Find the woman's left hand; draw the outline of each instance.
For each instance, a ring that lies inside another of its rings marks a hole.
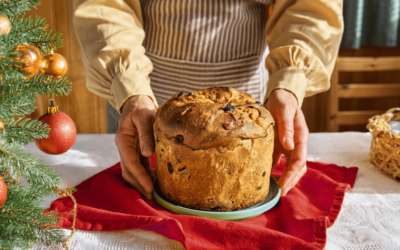
[[[286,170],[279,179],[279,185],[282,191],[282,196],[286,195],[297,183],[307,170],[306,161],[308,136],[309,132],[303,113],[298,105],[296,97],[290,92],[283,89],[278,89],[271,94],[264,106],[268,109],[276,121],[275,128],[276,133],[275,140],[273,158],[273,167],[278,164],[281,156],[283,153],[287,158],[287,166]]]

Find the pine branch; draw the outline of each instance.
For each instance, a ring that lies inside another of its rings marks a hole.
[[[33,227],[26,223],[17,224],[12,222],[11,226],[16,226],[21,230],[16,233],[12,235],[4,235],[7,237],[3,237],[3,232],[7,232],[8,228],[0,229],[0,243],[1,249],[10,250],[15,250],[17,246],[19,250],[20,249],[28,249],[32,248],[35,243],[42,243],[45,245],[59,246],[60,248],[57,247],[56,249],[61,249],[62,244],[67,237],[62,230],[52,228],[42,227]],[[32,234],[27,235],[26,231],[33,231],[35,236],[31,236]],[[6,221],[3,217],[4,224],[5,223],[13,220],[8,217]]]
[[[39,186],[43,188],[43,193],[46,189],[52,191],[57,189],[61,182],[60,176],[51,168],[41,163],[39,158],[33,157],[29,152],[25,151],[23,145],[15,143],[10,144],[3,140],[0,140],[0,172],[6,172],[7,169],[12,174],[14,178],[19,179],[21,175],[25,177],[30,184]]]
[[[15,119],[5,122],[5,129],[2,133],[4,134],[4,139],[9,143],[17,142],[15,143],[25,144],[32,141],[32,139],[38,139],[47,138],[50,130],[47,124],[43,124],[43,123],[37,120],[33,120],[21,118]]]
[[[40,0],[0,0],[0,14],[7,16],[13,16],[23,14],[28,11],[40,4]]]
[[[15,79],[24,80],[22,79],[26,76],[19,70],[21,66],[21,63],[14,59],[14,58],[17,54],[18,53],[14,52],[13,48],[8,48],[0,43],[0,74],[2,77],[2,81],[0,81],[0,87],[6,85],[7,82],[12,79],[15,81]],[[1,35],[0,37],[0,38],[5,35]]]
[[[7,99],[3,100],[1,99],[6,98],[6,95],[2,95],[2,98],[0,98],[0,120],[6,120],[14,116],[23,116],[31,113],[35,110],[35,106],[33,105],[35,102],[35,95],[31,94],[25,94],[21,93],[13,96]]]
[[[2,76],[2,80],[0,84],[1,85],[5,85],[5,84],[9,79],[13,79],[18,78],[22,80],[25,77],[23,73],[18,70],[18,69],[21,65],[20,63],[14,60],[7,58],[1,58],[0,56],[0,75]]]
[[[10,34],[4,34],[0,36],[0,55],[3,55],[5,57],[12,58],[18,56],[18,52],[14,51],[15,46],[28,43],[29,36],[32,37],[36,37],[36,35],[40,35],[44,31],[43,27],[47,26],[45,19],[37,16],[33,17],[31,16],[25,19],[20,19],[17,17],[11,17],[10,20],[12,28]],[[33,30],[36,34],[30,34]]]
[[[59,218],[55,212],[43,213],[44,209],[40,204],[42,199],[38,199],[37,193],[43,191],[37,186],[29,186],[21,188],[17,188],[15,185],[11,185],[12,187],[8,189],[8,194],[7,201],[0,211],[0,246],[12,249],[11,246],[18,247],[25,249],[31,247],[38,241],[43,241],[47,243],[58,243],[62,241],[64,237],[61,231],[54,227]]]
[[[44,29],[47,25],[46,20],[42,17],[37,16],[33,17],[31,16],[25,19],[10,18],[12,29],[10,33],[0,36],[0,55],[10,58],[16,56],[12,48],[21,44],[30,44],[35,45],[39,48],[46,54],[50,53],[51,51],[61,47],[64,45],[61,39],[61,33],[51,31],[51,30]]]
[[[41,74],[33,77],[26,81],[22,81],[17,79],[11,79],[5,84],[0,84],[0,91],[2,91],[4,96],[0,98],[0,104],[8,99],[20,93],[25,93],[29,92],[35,95],[37,94],[60,95],[67,95],[70,93],[72,84],[65,76],[59,79],[57,79]]]
[[[63,77],[59,79],[52,78],[52,77],[41,74],[32,78],[26,82],[29,89],[34,91],[38,93],[38,94],[59,95],[67,95],[69,94],[71,90],[72,84],[66,77]]]
[[[31,39],[28,43],[35,45],[42,50],[45,54],[49,54],[51,51],[55,51],[58,48],[60,48],[64,46],[63,40],[61,38],[62,34],[57,32],[52,33],[54,32],[48,30],[44,30],[46,31],[42,33],[44,34],[40,36],[36,39]]]
[[[0,176],[4,176],[8,189],[8,195],[6,203],[0,210],[0,249],[13,249],[17,247],[24,249],[31,247],[37,242],[52,243],[59,244],[64,238],[61,230],[53,225],[58,221],[57,212],[44,213],[41,203],[45,197],[56,191],[61,182],[60,176],[51,168],[47,166],[24,149],[23,145],[34,138],[38,139],[46,137],[49,130],[48,126],[38,121],[21,118],[35,110],[35,98],[36,94],[65,95],[71,91],[71,82],[66,78],[56,79],[43,75],[34,76],[27,80],[25,75],[21,71],[21,64],[18,59],[22,55],[15,47],[24,44],[36,45],[45,55],[64,45],[60,34],[47,29],[46,19],[37,16],[25,18],[21,15],[38,5],[41,0],[0,0],[0,14],[7,16],[11,23],[12,28],[9,34],[0,35],[0,75],[2,79],[0,83],[0,117],[6,128],[0,132]],[[29,182],[29,186],[22,187],[20,180],[23,176]]]

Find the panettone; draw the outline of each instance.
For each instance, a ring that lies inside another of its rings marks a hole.
[[[264,200],[268,194],[272,160],[274,133],[274,121],[270,113],[251,96],[229,87],[216,87],[189,93],[177,93],[159,108],[156,115],[155,130],[157,171],[157,178],[159,190],[164,198],[172,203],[192,209],[216,211],[233,211],[243,209],[256,204]]]

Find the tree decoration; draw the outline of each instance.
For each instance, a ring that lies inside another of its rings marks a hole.
[[[20,69],[22,73],[26,75],[25,79],[29,79],[29,78],[38,74],[40,69],[42,57],[42,53],[40,51],[36,46],[28,44],[24,45],[19,45],[14,49],[19,52],[21,52],[19,56],[16,57],[17,61],[21,63],[21,67]]]
[[[75,125],[73,121],[69,116],[62,112],[59,112],[58,107],[53,99],[50,99],[46,114],[39,118],[39,122],[40,121],[48,125],[50,131],[47,138],[41,139],[35,139],[35,143],[38,148],[45,153],[54,155],[63,153],[69,150],[73,145],[75,141],[76,137],[76,129]]]
[[[68,65],[66,60],[61,54],[55,53],[52,52],[44,57],[41,62],[41,72],[45,74],[56,78],[57,79],[63,77],[66,73],[68,69]]]
[[[0,209],[2,208],[6,201],[7,197],[7,187],[5,182],[2,176],[0,176]]]
[[[37,242],[63,245],[67,240],[63,232],[57,226],[60,219],[56,212],[45,213],[41,204],[46,197],[54,193],[65,195],[71,195],[71,189],[60,189],[61,180],[59,175],[39,158],[35,157],[25,150],[24,145],[36,139],[42,139],[47,137],[50,130],[47,124],[37,120],[24,118],[35,110],[35,98],[38,94],[55,96],[68,94],[71,88],[71,84],[66,77],[56,78],[42,74],[39,70],[41,55],[46,55],[63,46],[60,34],[44,28],[47,24],[44,18],[36,16],[25,17],[25,13],[39,4],[40,0],[0,0],[0,54],[0,122],[0,205],[4,200],[6,190],[6,201],[0,209],[0,250],[26,249],[31,248]],[[11,28],[8,32],[7,25],[9,21]],[[3,34],[4,27],[9,34]],[[48,249],[57,249],[57,245]]]
[[[9,34],[11,30],[11,24],[9,19],[5,16],[0,14],[0,35],[7,34]]]

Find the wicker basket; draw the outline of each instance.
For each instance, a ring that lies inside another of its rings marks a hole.
[[[373,137],[369,154],[371,162],[375,164],[378,168],[394,177],[395,178],[400,180],[400,135],[396,136],[390,132],[390,127],[388,122],[393,121],[400,121],[400,108],[394,108],[389,110],[384,114],[375,116],[369,119],[369,123],[367,126],[367,128],[371,133]]]

